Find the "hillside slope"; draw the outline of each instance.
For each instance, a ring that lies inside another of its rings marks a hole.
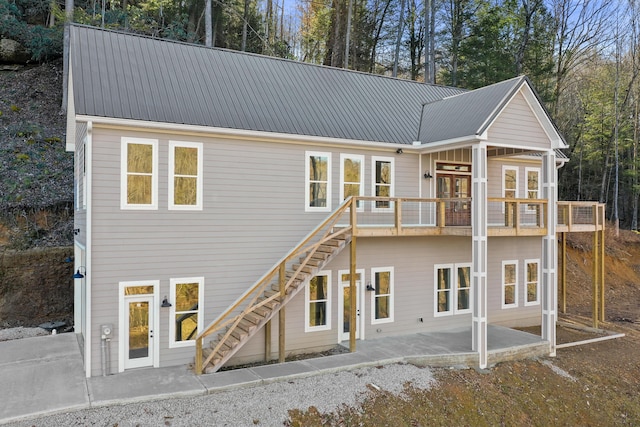
[[[65,152],[65,133],[66,117],[61,112],[62,84],[62,65],[61,60],[35,67],[28,67],[18,71],[5,71],[0,73],[0,170],[0,247],[23,249],[34,247],[72,245],[73,200],[73,154]]]

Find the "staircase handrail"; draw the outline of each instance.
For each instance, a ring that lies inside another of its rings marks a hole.
[[[285,296],[278,293],[256,304],[256,300],[260,297],[266,287],[280,270],[280,266],[303,253],[312,251],[299,266],[293,275],[285,284],[285,291],[295,279],[317,248],[323,243],[333,238],[346,233],[351,230],[353,225],[342,228],[337,232],[332,232],[333,227],[346,211],[354,205],[354,198],[350,195],[344,202],[308,234],[292,249],[248,289],[230,306],[208,325],[196,338],[196,372],[201,371],[201,366],[205,366],[213,357],[222,344],[231,334],[235,328],[246,314],[260,307],[277,298]],[[207,359],[202,363],[202,348],[204,338],[230,324],[233,324]],[[240,305],[248,299],[250,295],[254,295],[243,311],[235,316],[230,316]],[[304,246],[325,228],[328,229],[319,241],[309,246]]]

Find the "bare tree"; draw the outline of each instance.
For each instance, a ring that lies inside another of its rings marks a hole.
[[[565,87],[567,79],[571,72],[591,57],[598,54],[608,47],[614,39],[613,29],[615,21],[615,11],[618,4],[616,0],[551,0],[555,23],[556,37],[555,49],[556,71],[552,112],[555,117],[558,113],[559,99]]]

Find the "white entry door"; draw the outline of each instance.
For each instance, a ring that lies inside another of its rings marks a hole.
[[[339,341],[348,341],[350,338],[350,333],[351,327],[350,323],[351,315],[351,300],[350,277],[349,272],[340,271],[339,310]],[[361,297],[362,289],[361,282],[365,270],[358,270],[356,274],[356,329],[355,331],[356,339],[364,339],[364,314],[362,311]]]
[[[124,365],[124,369],[153,366],[154,358],[154,321],[153,317],[154,313],[154,295],[132,295],[125,297],[125,330],[124,354],[125,352]]]

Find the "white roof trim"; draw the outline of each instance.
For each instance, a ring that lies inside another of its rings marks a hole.
[[[395,151],[400,148],[407,151],[416,151],[421,146],[415,146],[410,143],[404,144],[383,142],[355,140],[315,136],[237,129],[214,127],[198,125],[180,124],[161,122],[114,118],[83,115],[78,115],[74,118],[79,122],[92,122],[94,127],[128,128],[138,131],[142,128],[152,129],[159,132],[174,133],[201,134],[236,139],[244,139],[291,143],[310,143],[327,146],[359,146],[382,151]]]

